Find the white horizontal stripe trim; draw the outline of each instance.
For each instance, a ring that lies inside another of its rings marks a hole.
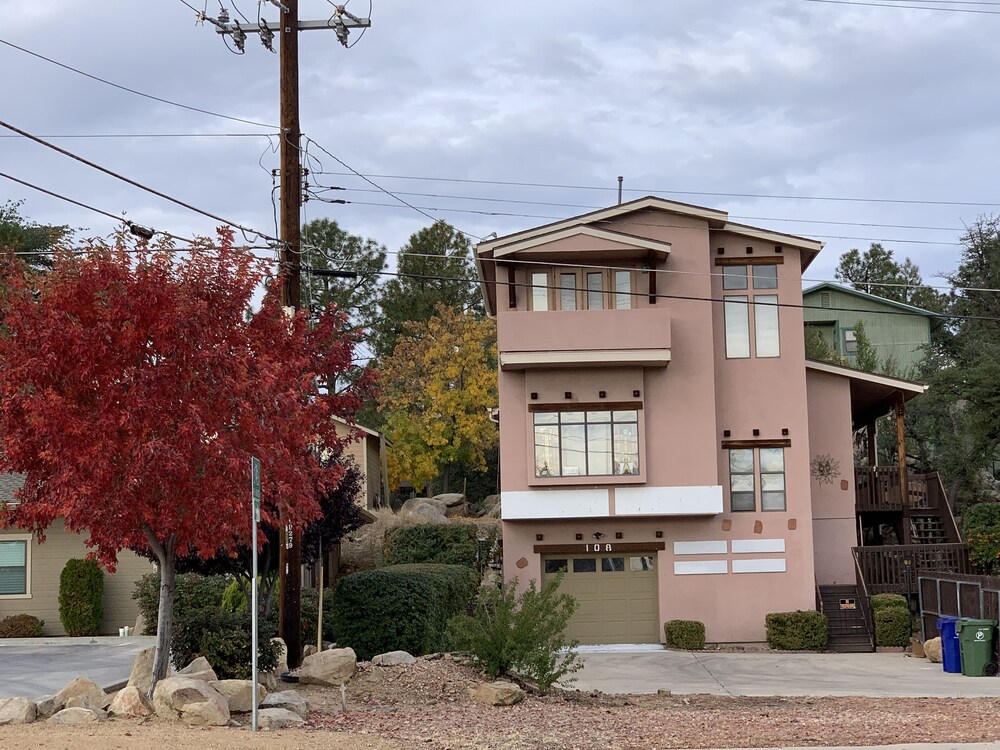
[[[674,562],[674,575],[724,574],[728,573],[728,565],[726,561],[678,561]]]
[[[621,516],[699,515],[715,515],[723,512],[723,495],[721,486],[670,486],[664,487],[616,487],[615,499],[616,515]]]
[[[732,565],[733,573],[759,573],[786,572],[786,562],[782,557],[777,559],[743,559],[733,560]]]
[[[607,489],[594,490],[552,490],[530,491],[510,491],[501,493],[501,519],[506,520],[516,520],[609,517],[609,493]]]
[[[737,554],[742,553],[781,553],[785,552],[785,539],[748,539],[744,540],[732,540],[732,552]]]
[[[546,365],[625,364],[667,365],[671,360],[671,353],[669,349],[624,349],[616,350],[564,351],[536,352],[505,352],[500,355],[501,368],[514,368]]]
[[[673,549],[675,555],[727,554],[727,544],[725,540],[718,541],[700,541],[674,542]]]

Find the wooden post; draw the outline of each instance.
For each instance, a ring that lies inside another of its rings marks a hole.
[[[874,468],[877,464],[876,429],[876,420],[871,420],[866,427],[867,449],[868,462],[869,468]]]
[[[901,544],[911,544],[910,509],[908,490],[908,482],[906,460],[905,435],[904,421],[905,415],[905,404],[903,394],[899,393],[896,407],[897,449],[901,501],[903,511]]]

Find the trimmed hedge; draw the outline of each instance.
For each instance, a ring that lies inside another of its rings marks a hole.
[[[671,620],[664,624],[665,641],[668,647],[687,650],[700,650],[705,648],[705,627],[702,622],[686,620]]]
[[[96,561],[91,559],[69,559],[63,569],[60,576],[58,600],[60,620],[64,629],[69,636],[92,636],[100,634],[103,618],[103,607],[104,575]]]
[[[474,568],[478,568],[478,528],[473,524],[431,524],[395,527],[387,532],[384,545],[384,558],[387,565],[418,564],[433,564],[458,565]]]
[[[826,617],[819,611],[801,611],[773,613],[767,614],[765,618],[768,644],[771,648],[781,650],[805,650],[818,651],[826,648],[828,638]]]
[[[28,614],[15,614],[0,620],[0,638],[28,638],[41,637],[44,635],[43,630],[44,621],[40,620],[36,617]]]
[[[230,581],[226,576],[203,576],[195,574],[178,574],[175,578],[175,586],[173,612],[175,625],[186,618],[188,613],[207,607],[219,607]],[[138,602],[140,611],[145,621],[144,635],[156,635],[158,616],[160,579],[157,571],[142,577],[136,584],[132,598]]]
[[[909,611],[909,606],[907,598],[900,594],[885,593],[873,595],[870,599],[871,608],[873,613],[877,613],[880,610],[886,608],[901,608]]]
[[[183,618],[176,618],[171,644],[172,661],[176,669],[181,669],[201,655],[207,659],[220,679],[252,679],[252,625],[249,611],[234,612],[215,607],[206,607],[201,609],[186,612]],[[269,628],[262,628],[258,635],[258,670],[264,672],[272,670],[277,664],[278,649],[271,639],[274,634]]]
[[[340,580],[333,597],[332,637],[339,645],[352,647],[360,660],[370,660],[374,655],[394,650],[404,650],[416,656],[446,649],[447,622],[456,615],[467,611],[474,595],[477,576],[474,570],[464,566],[429,565],[398,565],[347,575]]]
[[[897,647],[909,645],[912,630],[909,609],[896,606],[884,606],[874,612],[876,645],[883,647]]]

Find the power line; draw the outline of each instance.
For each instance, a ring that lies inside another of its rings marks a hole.
[[[899,4],[884,2],[875,2],[856,0],[800,0],[804,2],[856,6],[933,11],[988,15],[1000,15],[1000,12],[980,9],[949,7],[935,7],[919,5]],[[910,2],[918,2],[921,0],[906,0]],[[968,3],[972,4],[987,4],[985,3]]]
[[[277,126],[219,113],[170,100],[140,91],[111,81],[89,73],[3,39],[0,39],[0,43],[17,50],[60,67],[109,86],[155,101],[187,110],[253,126],[267,128],[275,131],[280,130]]]
[[[237,138],[244,137],[253,138],[268,137],[269,134],[261,133],[102,133],[98,134],[42,134],[38,137],[53,139],[134,139],[157,138]],[[0,134],[0,138],[18,138],[21,136],[9,134]]]
[[[187,209],[240,230],[245,236],[248,232],[263,239],[278,242],[277,238],[265,234],[257,230],[242,225],[196,207],[138,182],[88,160],[18,128],[0,119],[0,125],[20,135],[48,148],[126,183]]]

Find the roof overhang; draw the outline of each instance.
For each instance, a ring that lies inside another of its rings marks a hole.
[[[779,245],[791,246],[800,250],[801,256],[801,267],[803,272],[826,244],[821,241],[737,223],[728,222],[722,227],[715,230]]]
[[[848,379],[850,388],[852,426],[858,429],[893,410],[900,401],[906,402],[926,392],[929,386],[898,378],[866,372],[825,362],[806,360],[806,371],[821,372]]]

